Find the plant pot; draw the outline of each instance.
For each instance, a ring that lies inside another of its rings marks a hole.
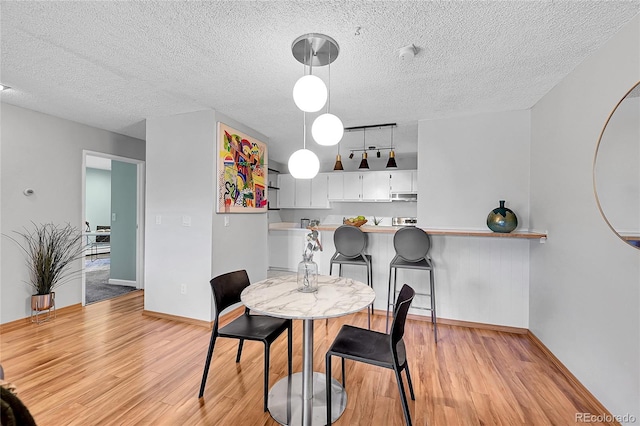
[[[50,293],[42,295],[31,295],[31,309],[34,311],[41,311],[48,310],[55,306],[55,292]]]

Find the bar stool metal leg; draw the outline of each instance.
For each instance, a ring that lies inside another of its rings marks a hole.
[[[435,295],[434,274],[434,270],[433,265],[429,272],[430,274],[430,293],[431,309],[431,313],[432,321],[434,329],[434,338],[436,344],[437,342],[437,321],[436,310]]]
[[[385,332],[388,333],[389,331],[389,318],[390,306],[392,311],[396,310],[395,309],[396,287],[397,273],[397,269],[390,265],[389,274],[388,297],[387,303],[386,322]],[[392,275],[393,277],[393,288],[392,285]]]

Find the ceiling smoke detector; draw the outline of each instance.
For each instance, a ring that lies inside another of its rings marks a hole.
[[[415,56],[417,52],[417,50],[414,44],[410,44],[410,45],[403,47],[399,50],[399,58],[403,61],[408,61],[412,60]]]

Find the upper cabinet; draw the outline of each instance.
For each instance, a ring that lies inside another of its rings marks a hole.
[[[330,207],[328,193],[328,174],[320,174],[312,179],[295,179],[289,174],[282,174],[278,176],[279,196],[279,208],[310,208],[325,209]]]
[[[326,173],[328,181],[328,199],[331,201],[340,201],[344,199],[344,173],[336,172],[338,173]]]
[[[390,192],[395,193],[401,192],[408,193],[417,193],[417,170],[401,170],[399,171],[394,171],[390,173]]]
[[[390,173],[387,171],[376,171],[372,172],[364,172],[361,174],[362,178],[362,201],[390,201]]]
[[[278,181],[278,185],[279,189],[278,194],[278,208],[294,208],[296,207],[294,203],[295,199],[295,179],[289,174],[281,174],[277,176]]]
[[[288,174],[282,174],[278,176],[278,207],[283,208],[306,208],[323,209],[330,208],[330,201],[341,202],[380,202],[391,201],[391,193],[399,192],[404,193],[417,193],[417,172],[413,170],[402,170],[400,171],[374,171],[352,172],[331,172],[318,174],[315,178],[308,180],[296,180]]]
[[[330,208],[329,200],[328,187],[328,174],[318,174],[315,178],[311,180],[311,193],[310,208]]]
[[[386,171],[372,171],[368,172],[354,172],[344,173],[343,197],[342,201],[390,201],[390,173]]]

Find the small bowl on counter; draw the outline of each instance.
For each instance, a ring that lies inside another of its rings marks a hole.
[[[367,223],[368,221],[367,219],[361,220],[357,220],[345,219],[343,222],[343,224],[348,225],[359,227]]]

